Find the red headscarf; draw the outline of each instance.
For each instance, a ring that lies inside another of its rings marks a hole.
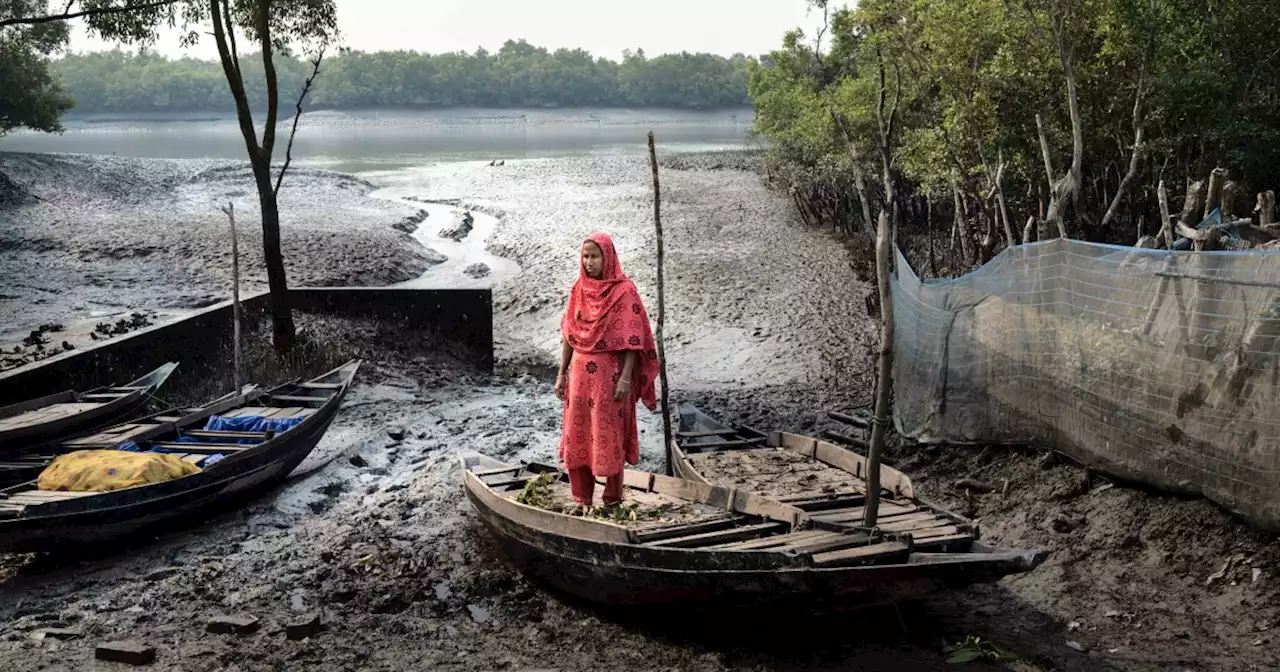
[[[575,350],[580,352],[639,351],[637,364],[633,370],[632,397],[652,411],[656,408],[655,384],[659,368],[656,345],[647,315],[635,284],[623,272],[610,236],[597,232],[585,238],[600,247],[603,257],[603,267],[600,279],[591,278],[581,264],[579,276],[570,293],[568,304],[561,323],[562,335]]]

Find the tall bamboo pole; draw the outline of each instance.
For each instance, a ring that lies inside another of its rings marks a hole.
[[[657,248],[657,281],[658,303],[656,338],[660,367],[661,397],[661,410],[663,417],[664,458],[666,475],[674,475],[671,454],[673,440],[669,402],[669,390],[664,342],[665,300],[664,285],[664,241],[660,213],[660,189],[654,135],[651,130],[648,134],[648,147],[654,194],[654,218]]]
[[[238,243],[234,213],[233,203],[229,202],[222,210],[229,218],[231,234],[232,267],[233,337],[233,379],[234,389],[237,394],[241,391],[242,377],[241,344],[241,310],[239,294],[239,278]]]

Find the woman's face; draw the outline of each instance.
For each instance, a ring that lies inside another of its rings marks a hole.
[[[588,276],[594,279],[600,279],[603,271],[603,254],[599,246],[595,242],[587,241],[583,245],[581,251],[581,260],[584,270]]]

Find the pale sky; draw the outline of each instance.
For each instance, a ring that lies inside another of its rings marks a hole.
[[[759,55],[779,47],[784,31],[801,26],[810,37],[821,22],[821,12],[810,9],[805,0],[337,0],[340,27],[350,48],[366,51],[405,49],[433,53],[463,50],[470,52],[481,46],[495,52],[505,40],[524,38],[536,46],[583,48],[596,55],[617,60],[624,49],[643,48],[648,56],[680,51]],[[72,33],[71,51],[110,49],[112,45],[89,37],[81,25]],[[152,50],[171,56],[183,55],[176,31],[162,36]],[[217,57],[210,37],[184,53],[199,58]]]

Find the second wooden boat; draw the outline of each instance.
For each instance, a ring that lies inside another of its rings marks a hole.
[[[201,471],[175,479],[104,492],[78,492],[39,490],[35,481],[0,490],[0,552],[36,552],[87,543],[111,541],[196,516],[213,516],[223,504],[233,503],[282,481],[312,452],[332,422],[361,362],[353,361],[306,382],[293,381],[269,390],[253,389],[183,415],[156,416],[140,422],[122,424],[59,445],[58,453],[87,449],[155,450],[174,454],[200,467]],[[273,425],[281,429],[260,431],[217,428],[239,424],[237,418],[249,420],[246,424]]]
[[[849,449],[811,437],[783,432],[764,433],[748,427],[726,425],[687,403],[679,405],[678,432],[669,451],[673,472],[683,478],[702,483],[744,490],[791,504],[808,513],[814,521],[827,524],[860,525],[864,518],[867,489],[867,459]],[[915,544],[927,543],[936,554],[961,561],[976,555],[1010,552],[981,542],[978,523],[919,498],[909,476],[891,467],[880,465],[881,490],[876,529],[912,539]],[[1040,552],[1026,552],[1035,561],[1015,571],[1028,571],[1041,563],[1048,554]]]
[[[525,572],[553,588],[587,600],[610,605],[655,605],[746,606],[796,604],[812,609],[820,604],[843,607],[895,601],[932,592],[941,586],[957,587],[1029,570],[1044,558],[1038,553],[1002,549],[944,552],[959,538],[955,534],[916,540],[909,535],[863,529],[853,521],[826,521],[795,503],[783,502],[743,490],[625,469],[625,504],[603,519],[564,512],[571,499],[566,476],[551,465],[507,464],[474,453],[461,457],[465,494],[506,554]]]
[[[118,386],[104,386],[81,392],[69,390],[0,408],[0,456],[13,456],[142,415],[156,392],[166,381],[179,364],[170,361],[138,379]]]

